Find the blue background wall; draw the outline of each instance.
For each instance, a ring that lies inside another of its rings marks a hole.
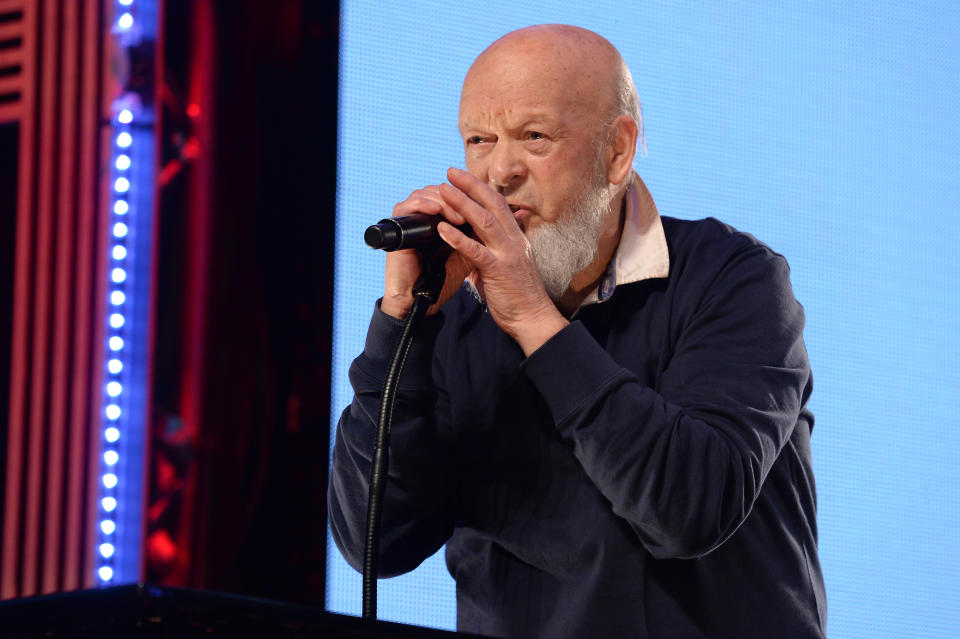
[[[819,493],[820,552],[828,589],[829,633],[835,637],[956,637],[960,618],[960,318],[960,3],[881,1],[732,3],[674,1],[559,3],[546,10],[543,2],[343,2],[342,9],[333,406],[349,404],[348,364],[359,352],[374,300],[381,295],[383,257],[362,245],[362,231],[416,187],[440,182],[448,165],[464,166],[456,124],[460,83],[472,59],[495,38],[514,28],[542,22],[570,22],[599,32],[619,48],[631,69],[644,107],[649,156],[635,162],[664,215],[686,218],[717,217],[764,240],[790,260],[795,293],[807,310],[806,339],[815,377],[813,446]],[[407,576],[380,582],[380,617],[452,629],[455,617],[453,583],[438,555]],[[327,607],[335,611],[360,614],[360,580],[329,543]]]

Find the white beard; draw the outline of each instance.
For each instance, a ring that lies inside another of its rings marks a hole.
[[[570,209],[553,223],[544,223],[537,226],[528,237],[536,264],[546,291],[555,304],[568,289],[574,277],[589,266],[596,256],[605,218],[616,193],[616,186],[607,183],[601,154],[598,154],[596,165],[590,182]]]
[[[596,257],[605,218],[616,195],[617,187],[606,182],[606,168],[603,164],[603,147],[597,149],[591,180],[571,207],[553,223],[541,223],[528,236],[535,263],[548,296],[557,304],[569,287],[574,277],[589,266]],[[471,274],[465,282],[472,295],[480,302],[485,302],[473,280],[476,274]]]

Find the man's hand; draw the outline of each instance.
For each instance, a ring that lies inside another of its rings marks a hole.
[[[413,303],[412,289],[421,273],[420,257],[415,249],[386,252],[385,292],[381,305],[381,310],[391,316],[402,319],[408,315]],[[463,217],[440,197],[439,186],[433,185],[415,191],[405,200],[395,205],[392,215],[396,217],[417,213],[440,215],[454,224],[459,225],[464,223]],[[449,257],[445,266],[447,273],[442,292],[437,302],[427,312],[432,314],[456,292],[472,269],[468,262],[454,252]]]
[[[455,250],[454,255],[467,261],[474,270],[472,279],[499,327],[514,338],[526,354],[530,354],[568,324],[546,292],[535,264],[530,244],[517,223],[504,197],[467,172],[452,167],[448,172],[449,185],[443,183],[436,192],[440,196],[445,218],[459,225],[461,219],[471,225],[475,239],[471,239],[448,223],[440,223],[438,231],[443,240]]]

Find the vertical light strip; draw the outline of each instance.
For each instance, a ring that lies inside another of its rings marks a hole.
[[[129,583],[140,579],[144,498],[147,426],[147,381],[148,321],[153,194],[153,110],[138,94],[129,88],[131,78],[118,78],[118,93],[112,104],[110,126],[109,184],[106,269],[105,334],[100,446],[99,487],[95,542],[95,580],[102,585]],[[114,18],[110,34],[117,52],[129,60],[133,49],[152,39],[157,27],[146,18],[155,18],[155,0],[116,0]]]

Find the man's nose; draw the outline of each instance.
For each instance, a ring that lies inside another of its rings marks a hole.
[[[494,188],[502,189],[512,186],[523,180],[526,174],[526,167],[516,148],[508,142],[498,142],[491,153],[488,169],[488,179]]]

